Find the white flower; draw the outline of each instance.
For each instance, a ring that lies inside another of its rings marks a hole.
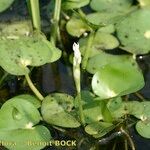
[[[81,62],[81,54],[79,48],[79,43],[74,43],[73,45],[74,57],[74,61],[73,62],[74,66],[76,66],[80,64]]]

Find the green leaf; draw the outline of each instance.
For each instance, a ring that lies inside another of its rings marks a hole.
[[[91,1],[89,0],[81,0],[83,1],[79,0],[63,0],[62,3],[62,8],[67,10],[70,9],[75,9],[80,8],[84,6],[89,5],[87,4]]]
[[[75,117],[71,115],[73,104],[73,98],[70,96],[66,94],[53,94],[48,96],[44,99],[42,104],[41,111],[43,118],[47,123],[58,126],[71,128],[75,128],[80,126],[80,124],[76,119]]]
[[[117,12],[123,11],[127,9],[129,9],[132,4],[133,0],[92,0],[90,4],[90,5],[93,10],[100,11],[109,11],[107,12],[119,11]]]
[[[98,52],[100,53],[96,55],[90,58],[89,57],[88,63],[86,69],[88,72],[93,74],[97,72],[100,68],[105,66],[106,65],[116,63],[132,62],[131,63],[136,61],[132,59],[134,58],[133,57],[129,55],[114,55],[106,53],[101,51],[102,52]]]
[[[148,0],[138,0],[141,7],[149,6],[150,5],[150,1]]]
[[[79,37],[83,34],[88,31],[91,31],[91,29],[85,22],[80,19],[74,17],[72,18],[67,22],[66,27],[68,33],[73,36]]]
[[[102,112],[102,108],[103,102],[101,101],[102,102],[98,101],[97,102],[95,101],[92,102],[87,104],[83,106],[83,112],[85,120],[86,123],[90,123],[102,120],[103,118]]]
[[[144,121],[146,122],[140,121],[136,124],[136,129],[139,134],[145,138],[146,138],[150,139],[150,121],[148,122]]]
[[[26,35],[27,36],[32,33],[33,33],[32,23],[31,20],[23,20],[19,21],[16,21],[12,23],[7,23],[3,22],[5,23],[2,22],[0,25],[0,30],[1,28],[0,35],[1,36],[5,36],[11,38],[11,37],[24,36]]]
[[[40,113],[39,112],[34,105],[26,100],[25,100],[21,98],[15,98],[15,97],[9,100],[4,103],[0,110],[0,131],[4,131],[16,129],[23,128],[21,129],[29,128],[33,126],[38,123],[41,119]]]
[[[136,64],[132,64],[129,62],[125,62],[123,63],[115,63],[107,65],[103,66],[105,67],[100,68],[98,72],[94,74],[94,75],[92,79],[92,88],[95,94],[99,96],[102,99],[107,99],[118,96],[126,95],[137,91],[141,89],[144,85],[144,79],[142,74]],[[111,83],[110,81],[111,78]]]
[[[57,60],[60,56],[61,55],[61,51],[60,51],[55,47],[48,41],[46,39],[43,35],[35,33],[33,35],[27,36],[17,36],[9,37],[5,36],[1,37],[0,42],[0,64],[3,69],[11,74],[18,75],[24,75],[28,73],[29,73],[29,68],[28,70],[27,66],[40,66],[46,63],[52,62]]]
[[[38,125],[40,126],[33,127],[32,129],[16,129],[8,131],[1,131],[0,129],[0,140],[4,142],[4,146],[9,149],[12,150],[39,150],[43,148],[48,145],[51,138],[50,132],[49,131],[46,127],[42,126]],[[5,143],[9,143],[10,144],[5,144]]]
[[[40,108],[41,105],[41,101],[39,100],[34,96],[26,94],[21,94],[23,95],[19,95],[14,98],[17,99],[22,99],[27,101],[33,104],[36,108]]]
[[[98,32],[110,33],[109,34],[116,32],[115,31],[115,26],[112,24],[110,24],[104,27],[100,27],[98,30]]]
[[[93,24],[96,25],[98,25],[102,27],[102,26],[111,25],[109,24],[114,24],[120,20],[121,18],[122,20],[123,14],[124,13],[120,13],[115,11],[116,12],[110,12],[112,13],[106,12],[97,12],[91,13],[86,16],[87,21],[88,21]]]
[[[96,122],[92,123],[88,125],[85,127],[85,131],[89,134],[92,135],[97,138],[103,137],[105,135],[115,128],[115,126],[113,124],[105,122]]]
[[[123,46],[125,50],[131,53],[138,54],[145,54],[149,52],[150,51],[149,46],[150,48],[150,20],[146,18],[150,18],[150,9],[146,7],[147,8],[139,9],[137,10],[132,13],[127,17],[125,19],[118,23],[116,27],[117,31],[117,35]]]
[[[13,0],[1,0],[0,3],[0,12],[2,12],[8,8],[10,7],[10,5],[15,1]]]
[[[117,39],[112,35],[107,33],[97,32],[96,33],[94,37],[92,45],[90,51],[90,56],[88,57],[91,57],[96,55],[100,53],[101,51],[102,50],[113,49],[119,46],[119,43]],[[81,54],[84,55],[88,41],[88,37],[84,38],[81,38],[79,42],[80,46]]]
[[[128,112],[128,114],[132,115],[140,119],[142,118],[144,110],[144,106],[143,103],[136,101],[129,101],[131,102],[127,102],[126,101],[125,106]],[[150,112],[150,109],[149,110]],[[150,116],[150,113],[149,114]]]
[[[126,107],[125,108],[125,103],[123,102],[122,101],[121,97],[117,97],[117,98],[110,99],[107,104],[107,107],[111,114],[114,119],[117,119],[122,117],[127,114],[128,111]]]

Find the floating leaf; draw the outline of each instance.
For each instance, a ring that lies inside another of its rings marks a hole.
[[[2,145],[11,150],[29,150],[27,149],[34,150],[40,150],[46,146],[50,145],[49,140],[50,142],[51,136],[49,131],[46,127],[42,126],[38,125],[40,126],[33,127],[32,129],[18,129],[6,131],[1,131],[0,129],[0,140],[4,142],[5,145]],[[9,143],[7,144],[5,144],[5,143]]]
[[[71,9],[73,9],[80,8],[87,5],[90,1],[91,0],[81,0],[83,1],[79,0],[63,0],[62,3],[62,8],[64,9],[68,9],[66,10]]]
[[[85,127],[85,131],[89,134],[97,137],[98,138],[99,138],[105,135],[115,128],[115,126],[113,124],[105,122],[94,122],[90,124]]]
[[[139,134],[145,138],[146,138],[150,139],[150,120],[149,122],[143,121],[139,121],[136,125],[136,129]]]
[[[98,30],[98,32],[110,33],[109,34],[116,32],[115,31],[115,26],[112,24],[110,24],[104,27],[100,27]]]
[[[150,9],[148,8],[144,8],[133,12],[127,17],[123,20],[117,24],[116,29],[117,27],[117,33],[118,37],[126,51],[136,54],[145,54],[149,52],[150,50],[150,20],[146,18],[150,18]]]
[[[143,115],[144,110],[144,106],[143,103],[136,101],[129,101],[131,102],[127,102],[126,101],[125,106],[128,112],[128,114],[133,115],[138,118],[140,119]],[[150,112],[150,109],[149,110]]]
[[[73,36],[79,37],[86,32],[92,30],[90,28],[85,22],[80,19],[76,18],[72,17],[74,18],[72,18],[67,22],[66,27],[68,33]]]
[[[88,72],[93,74],[97,72],[100,68],[106,65],[114,63],[122,63],[126,61],[127,62],[132,62],[130,63],[134,62],[135,64],[135,60],[129,55],[114,55],[106,53],[101,51],[102,52],[98,52],[100,53],[96,55],[90,58],[89,57],[88,63],[86,69]]]
[[[125,62],[123,63],[116,63],[103,66],[105,67],[100,68],[98,72],[93,76],[92,82],[92,86],[94,93],[100,97],[102,99],[107,99],[118,96],[126,95],[132,93],[141,89],[144,85],[144,79],[142,74],[136,64],[132,64],[129,62]],[[111,78],[111,83],[110,81]]]
[[[12,23],[1,23],[0,26],[0,30],[1,28],[0,34],[1,36],[5,36],[9,38],[14,37],[14,38],[16,37],[17,39],[17,36],[22,36],[20,35],[24,36],[27,35],[25,36],[29,36],[29,34],[33,33],[32,22],[29,20],[24,20],[20,21],[16,21]]]
[[[140,4],[141,7],[149,6],[150,5],[150,1],[148,0],[138,0]]]
[[[4,11],[5,10],[10,7],[10,5],[15,1],[13,0],[1,0],[0,3],[0,12]]]
[[[29,73],[29,68],[28,70],[27,66],[40,66],[46,63],[52,62],[57,60],[60,57],[61,53],[61,52],[48,41],[47,41],[45,37],[39,34],[33,34],[33,35],[28,37],[26,36],[6,37],[8,36],[1,37],[0,42],[0,64],[3,69],[12,74],[17,75],[24,75],[28,73]]]
[[[103,102],[101,101],[102,102],[96,101],[98,102],[94,101],[96,102],[93,101],[93,102],[87,104],[83,106],[83,111],[86,124],[87,123],[91,123],[97,121],[99,121],[103,119],[102,110]]]
[[[88,57],[91,57],[100,53],[101,51],[102,50],[113,49],[119,46],[119,43],[117,39],[112,35],[107,33],[97,32],[95,36],[94,37],[90,52],[90,56]],[[84,55],[86,48],[87,42],[88,44],[88,37],[84,38],[81,38],[79,42],[80,46],[80,48],[82,55]]]
[[[90,5],[93,10],[100,11],[109,11],[107,12],[119,11],[117,12],[123,11],[130,8],[132,4],[133,0],[92,0],[90,4]]]
[[[88,21],[93,24],[96,25],[98,25],[102,27],[102,26],[111,25],[109,24],[114,24],[118,21],[123,17],[123,14],[122,13],[114,12],[111,13],[107,12],[94,12],[96,13],[91,13],[86,16],[87,21]]]
[[[41,119],[40,113],[39,112],[34,105],[26,100],[19,98],[15,98],[15,97],[5,102],[2,106],[0,110],[0,131],[4,130],[9,130],[21,128],[25,129],[26,128],[31,127],[38,123]]]
[[[21,94],[23,95],[19,95],[14,98],[17,99],[22,99],[27,101],[33,104],[36,108],[40,108],[41,105],[41,101],[39,100],[34,96],[27,94]]]
[[[54,125],[60,126],[62,127],[75,128],[80,126],[80,124],[76,119],[75,117],[71,115],[71,110],[73,101],[72,100],[71,96],[63,95],[64,94],[60,95],[59,93],[59,96],[55,95],[51,96],[52,95],[47,96],[43,101],[41,109],[41,112],[44,120],[48,123]],[[68,99],[68,103],[67,101],[65,102],[66,99]],[[63,96],[62,98],[60,97]]]

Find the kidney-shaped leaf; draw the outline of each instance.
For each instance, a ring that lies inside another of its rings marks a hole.
[[[76,119],[75,117],[70,114],[71,112],[73,101],[72,97],[68,95],[60,94],[59,95],[55,94],[56,95],[50,95],[46,97],[43,101],[41,109],[41,112],[44,120],[48,123],[54,125],[60,126],[62,127],[75,128],[80,126],[80,124]]]
[[[0,3],[0,12],[4,11],[5,10],[10,7],[10,5],[15,1],[13,0],[1,0]]]
[[[4,103],[0,110],[0,131],[5,130],[9,130],[21,128],[29,128],[33,126],[38,123],[41,119],[40,113],[39,112],[35,106],[31,103],[26,100],[25,100],[21,98],[15,98],[15,97],[9,100]]]
[[[92,82],[92,86],[94,93],[100,97],[102,99],[108,99],[113,97],[120,96],[132,93],[141,89],[144,85],[144,81],[143,76],[136,64],[132,64],[129,62],[126,62],[122,63],[116,63],[107,65],[99,69],[99,70],[93,77]]]
[[[124,63],[125,61],[134,62],[136,61],[134,60],[133,59],[130,55],[114,55],[106,53],[101,51],[102,52],[98,52],[100,53],[96,55],[90,58],[89,57],[88,63],[86,69],[89,72],[93,74],[97,72],[100,68],[106,65],[114,63]]]
[[[35,34],[28,36],[22,36],[6,37],[8,36],[1,37],[0,42],[0,64],[2,68],[11,74],[18,75],[24,75],[28,73],[29,71],[30,70],[26,67],[29,66],[40,66],[46,63],[52,62],[57,60],[60,57],[61,53],[62,52],[55,47],[48,41],[46,39],[43,35],[35,33]]]
[[[117,24],[116,29],[117,27],[117,33],[118,37],[120,40],[122,44],[125,48],[125,50],[135,54],[144,54],[149,52],[150,50],[150,20],[146,18],[150,18],[150,9],[148,8],[144,8],[133,12],[125,19]]]
[[[145,138],[149,138],[150,140],[150,121],[146,122],[148,121],[139,121],[136,125],[136,129],[139,134]]]
[[[83,21],[80,19],[73,17],[75,18],[72,18],[67,22],[66,27],[67,30],[70,35],[74,36],[79,37],[84,33],[87,31],[90,31],[91,30],[89,26]]]
[[[38,125],[40,126],[33,127],[32,129],[19,129],[7,131],[1,131],[0,129],[0,140],[3,141],[4,145],[2,145],[11,150],[39,150],[45,147],[46,146],[50,146],[49,140],[50,142],[51,136],[49,131],[46,127],[42,126]],[[6,143],[8,143],[8,144],[4,144]]]
[[[100,11],[110,11],[108,12],[112,11],[110,12],[117,11],[122,11],[128,9],[132,4],[133,0],[92,0],[90,4],[90,5],[93,10]]]
[[[115,127],[112,123],[102,122],[94,122],[90,124],[85,127],[85,131],[89,134],[94,136],[95,137],[99,138],[105,135],[115,128]]]

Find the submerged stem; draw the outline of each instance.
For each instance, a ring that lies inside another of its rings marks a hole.
[[[37,89],[32,82],[28,74],[26,74],[25,77],[29,86],[36,96],[42,101],[44,98],[42,95]]]
[[[130,144],[132,150],[136,150],[135,149],[134,143],[129,134],[122,128],[121,127],[121,132],[125,135]]]
[[[0,80],[0,85],[1,85],[8,75],[8,73],[6,71]]]

